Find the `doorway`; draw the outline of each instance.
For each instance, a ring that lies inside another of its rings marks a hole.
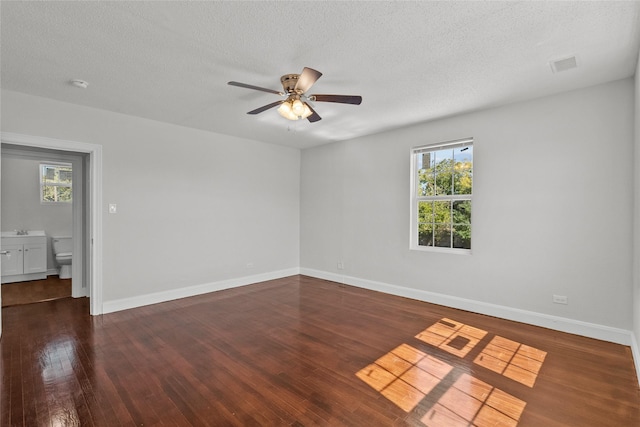
[[[2,132],[1,137],[2,149],[0,153],[0,160],[4,153],[10,152],[24,156],[49,156],[56,155],[63,159],[70,160],[74,165],[73,181],[83,184],[77,204],[75,193],[73,200],[73,235],[81,237],[73,239],[72,286],[72,296],[77,297],[88,296],[90,300],[90,315],[102,314],[102,219],[101,210],[102,188],[102,147],[98,145],[66,140],[62,140]],[[0,204],[4,201],[0,193]]]
[[[3,188],[2,199],[7,204],[3,204],[2,230],[4,234],[13,230],[40,230],[46,232],[42,240],[46,242],[43,267],[47,270],[36,277],[2,276],[3,297],[7,297],[6,291],[10,291],[11,301],[16,302],[38,301],[63,296],[68,289],[68,295],[76,298],[88,296],[87,279],[88,266],[85,261],[85,246],[88,217],[85,168],[87,154],[34,147],[25,147],[5,143],[1,144]],[[59,279],[68,279],[61,282],[52,276],[58,276],[56,261],[53,248],[60,238],[73,243],[71,272],[64,275],[60,274]],[[72,175],[67,181],[71,188],[50,186],[46,188],[40,185],[43,179],[43,170],[57,176],[61,174]],[[50,190],[64,194],[62,190],[69,190],[73,188],[71,203],[49,197]],[[27,255],[32,252],[22,254],[26,265]],[[9,301],[3,300],[2,305],[7,307]],[[5,262],[8,257],[4,254],[1,261]],[[3,242],[17,240],[3,238]],[[16,278],[24,281],[15,283]],[[8,281],[14,282],[10,287]],[[3,264],[3,275],[6,269]]]

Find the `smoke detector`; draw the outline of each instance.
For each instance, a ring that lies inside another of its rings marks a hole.
[[[85,89],[87,88],[89,84],[86,81],[78,79],[74,79],[69,82],[74,86],[80,88]]]

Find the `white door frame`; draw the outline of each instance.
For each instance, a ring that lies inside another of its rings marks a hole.
[[[88,192],[90,196],[88,201],[89,215],[90,244],[88,257],[89,261],[88,285],[90,300],[90,315],[99,315],[103,313],[102,262],[102,145],[73,141],[56,139],[12,133],[0,132],[0,142],[20,146],[41,148],[81,153],[85,153],[89,155],[90,170],[86,172],[89,177],[90,185]]]

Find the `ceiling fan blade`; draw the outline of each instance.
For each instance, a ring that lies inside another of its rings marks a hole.
[[[247,114],[253,115],[258,114],[267,110],[275,107],[283,103],[284,101],[285,100],[280,100],[258,108],[254,110],[248,112]]]
[[[298,79],[295,87],[295,91],[299,91],[303,93],[310,89],[313,84],[322,76],[322,73],[316,70],[306,67],[305,67],[300,75]]]
[[[233,81],[228,82],[228,84],[229,85],[245,88],[271,93],[279,95],[284,96],[284,93],[270,89],[247,84]]]
[[[307,120],[311,123],[317,122],[318,121],[322,119],[312,107],[309,103],[305,103],[311,111],[312,113],[311,115],[307,117]]]
[[[327,102],[342,103],[347,104],[360,105],[362,101],[362,96],[342,95],[333,95],[319,94],[317,95],[310,95],[309,97],[312,101],[323,102]]]

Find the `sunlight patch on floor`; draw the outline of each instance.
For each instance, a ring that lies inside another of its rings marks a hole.
[[[360,371],[355,375],[408,413],[453,369],[453,367],[407,344],[402,344]]]
[[[453,366],[411,345],[404,343],[387,353],[356,373],[359,378],[407,413],[413,411],[428,395],[432,404],[424,408],[427,412],[419,419],[426,427],[487,426],[516,426],[526,406],[526,402],[471,375],[467,369]],[[495,335],[473,359],[473,363],[529,387],[533,387],[547,353],[533,347]],[[415,336],[416,339],[463,359],[489,335],[487,331],[449,319],[443,318]]]
[[[527,403],[468,374],[463,374],[442,396],[432,408],[420,421],[429,427],[441,427],[467,426],[471,423],[476,427],[495,426],[508,426],[515,427]]]
[[[416,335],[417,339],[437,347],[459,357],[464,358],[480,341],[488,332],[450,319],[444,318],[425,330]]]
[[[543,351],[496,335],[492,340],[473,361],[479,365],[527,386],[533,387],[540,369],[543,363],[547,353]]]

